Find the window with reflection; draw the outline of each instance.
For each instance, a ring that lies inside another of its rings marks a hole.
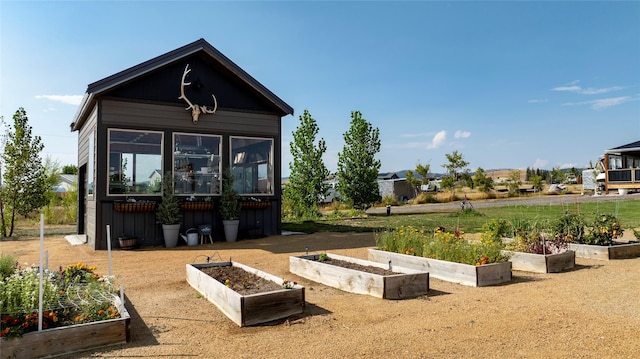
[[[109,154],[108,163],[109,172],[108,176],[108,195],[156,195],[160,193],[162,173],[162,148],[163,134],[159,132],[109,129],[108,134],[108,150]]]
[[[273,168],[273,139],[241,137],[230,137],[232,172],[234,179],[234,188],[240,194],[265,195],[269,195],[273,194],[274,177]]]
[[[174,162],[174,177],[176,181],[175,194],[202,195],[220,194],[220,183],[221,163],[220,159],[221,143],[221,136],[183,133],[174,133],[173,137],[174,145],[173,164]]]

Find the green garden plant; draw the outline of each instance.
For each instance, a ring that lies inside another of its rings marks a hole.
[[[118,309],[113,304],[113,296],[116,292],[112,284],[112,277],[106,276],[101,277],[94,272],[95,268],[78,263],[56,271],[45,270],[43,286],[43,329],[116,318],[120,316]],[[18,337],[28,332],[37,330],[38,324],[39,273],[36,266],[23,269],[17,266],[11,275],[0,281],[0,312],[1,324],[0,337]]]
[[[600,214],[596,216],[589,229],[589,233],[585,236],[583,242],[584,244],[601,245],[609,245],[613,244],[613,240],[621,237],[623,233],[623,229],[617,217],[611,214]]]
[[[414,255],[441,260],[472,265],[482,265],[507,261],[509,257],[502,253],[503,246],[499,243],[479,243],[469,241],[463,238],[462,231],[448,232],[441,226],[432,231],[408,226],[403,226],[390,230],[375,233],[377,249],[409,255]]]

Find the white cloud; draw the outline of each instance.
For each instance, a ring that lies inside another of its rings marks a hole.
[[[640,99],[640,98],[633,98],[629,96],[622,96],[624,97],[608,98],[595,100],[582,102],[572,103],[566,103],[562,105],[567,106],[577,106],[586,105],[591,107],[592,109],[597,110],[605,109],[606,108],[619,105],[629,101],[635,101]]]
[[[457,138],[467,138],[471,136],[471,133],[468,131],[461,131],[459,130],[455,132],[454,137]]]
[[[436,133],[432,140],[432,142],[426,147],[429,148],[437,148],[442,146],[446,140],[446,131],[443,130],[437,133]]]
[[[615,86],[604,88],[593,88],[591,87],[587,88],[583,88],[580,86],[574,84],[578,81],[574,81],[572,85],[568,86],[559,86],[551,89],[552,91],[569,92],[573,92],[588,95],[601,94],[616,91],[624,89],[624,87],[620,86]]]
[[[529,102],[527,103],[543,103],[548,102],[548,99],[532,99],[527,101]]]
[[[546,167],[548,163],[548,160],[541,159],[537,158],[532,167],[532,168],[537,169],[541,169]]]
[[[581,88],[580,86],[559,86],[561,87],[557,87],[550,89],[553,91],[559,91],[574,92],[578,92],[582,89]]]
[[[35,98],[38,99],[46,99],[51,101],[60,102],[66,104],[72,105],[76,105],[76,106],[80,104],[83,97],[82,95],[36,95]]]

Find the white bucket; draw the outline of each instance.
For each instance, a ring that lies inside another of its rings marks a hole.
[[[624,188],[619,188],[618,191],[619,195],[624,195],[628,194],[628,189]]]

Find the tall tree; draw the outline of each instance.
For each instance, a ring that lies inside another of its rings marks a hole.
[[[319,126],[306,109],[300,118],[300,124],[293,133],[293,140],[290,144],[290,149],[294,161],[289,163],[290,173],[289,182],[285,188],[285,195],[290,202],[293,216],[312,216],[317,214],[317,206],[319,202],[327,193],[329,185],[326,181],[329,172],[321,158],[326,151],[326,143],[322,138],[316,142],[316,137],[319,131]]]
[[[343,198],[351,202],[355,208],[362,209],[380,200],[379,189],[377,179],[381,162],[374,157],[380,150],[379,129],[372,126],[369,122],[364,119],[359,111],[352,111],[350,129],[343,135],[345,143],[342,151],[338,155],[338,177],[337,190]]]
[[[27,215],[33,211],[42,207],[46,204],[46,197],[47,187],[46,174],[40,154],[44,148],[40,136],[33,136],[31,126],[29,126],[26,111],[20,107],[13,116],[13,125],[6,124],[6,141],[4,145],[4,150],[1,156],[4,164],[3,183],[0,200],[1,233],[5,237],[13,235],[16,214]],[[7,225],[10,229],[7,234]]]
[[[62,167],[62,174],[76,175],[78,174],[78,170],[77,166],[73,165],[66,165]]]

